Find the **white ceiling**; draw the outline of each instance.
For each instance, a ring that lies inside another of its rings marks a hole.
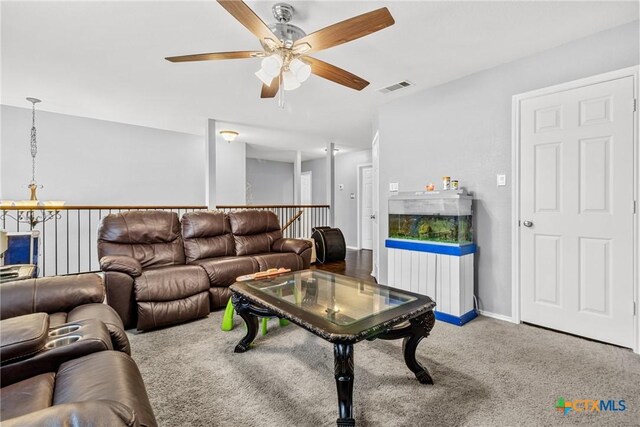
[[[360,93],[313,76],[297,91],[287,92],[286,109],[278,109],[274,100],[260,100],[260,83],[253,74],[259,67],[259,59],[169,64],[164,56],[206,52],[260,49],[257,39],[214,1],[204,1],[124,1],[2,2],[1,103],[28,108],[25,96],[42,97],[41,109],[45,110],[204,135],[207,117],[216,119],[241,132],[240,140],[258,146],[305,150],[305,158],[324,155],[322,149],[329,140],[343,146],[368,148],[372,134],[372,121],[377,107],[389,100],[433,86],[638,19],[638,2],[525,2],[307,1],[291,1],[297,11],[292,22],[310,33],[325,26],[386,5],[396,20],[395,25],[372,35],[316,54],[318,58],[350,71],[372,82]],[[273,22],[269,7],[276,1],[247,1],[265,22]],[[375,90],[408,78],[416,86],[391,94],[381,94]]]

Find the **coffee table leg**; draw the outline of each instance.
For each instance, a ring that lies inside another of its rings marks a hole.
[[[408,368],[413,372],[420,383],[427,384],[433,384],[433,380],[427,369],[420,364],[416,359],[416,350],[418,345],[422,339],[428,336],[435,323],[435,316],[433,312],[429,311],[423,315],[410,320],[411,326],[411,335],[403,339],[403,350],[405,362]]]
[[[353,417],[353,407],[352,402],[354,375],[353,344],[337,343],[334,346],[334,371],[337,389],[338,399],[339,418],[337,420],[338,427],[355,426],[355,421]]]
[[[246,352],[249,348],[250,345],[256,337],[258,332],[258,318],[250,312],[248,305],[240,298],[233,294],[232,299],[236,311],[244,321],[246,325],[247,332],[246,334],[235,347],[234,352],[239,353]]]

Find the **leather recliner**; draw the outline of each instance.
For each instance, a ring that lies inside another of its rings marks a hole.
[[[28,314],[41,312],[49,314],[49,327],[55,327],[70,322],[78,322],[89,319],[100,319],[107,328],[111,338],[113,349],[130,354],[130,345],[120,318],[113,308],[104,303],[105,295],[102,279],[99,275],[91,273],[82,274],[39,278],[3,283],[0,287],[0,320],[12,318]]]
[[[157,425],[140,372],[129,355],[130,347],[119,316],[111,307],[103,303],[105,296],[101,276],[91,273],[54,277],[11,282],[0,285],[0,375],[2,386],[0,390],[0,421],[3,426],[64,426],[79,427],[91,425],[100,426],[153,426]]]
[[[0,421],[3,427],[46,426],[65,426],[80,427],[92,425],[97,426],[147,426],[152,427],[157,425],[141,375],[133,359],[125,353],[117,351],[101,351],[62,363],[54,372],[33,372],[31,377],[15,383],[6,383],[3,377],[3,386],[0,390]]]
[[[126,328],[136,325],[138,330],[148,330],[207,316],[209,312],[208,295],[209,281],[205,272],[199,266],[185,265],[185,256],[179,221],[176,213],[160,211],[132,211],[123,213],[108,215],[102,219],[98,233],[98,252],[101,268],[105,273],[105,283],[108,302],[121,317]]]

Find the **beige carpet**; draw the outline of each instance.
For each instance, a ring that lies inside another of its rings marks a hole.
[[[640,357],[627,350],[537,328],[480,317],[461,328],[437,321],[431,336],[418,347],[418,358],[430,371],[436,383],[432,386],[419,384],[403,363],[400,341],[361,342],[355,345],[355,373],[354,406],[358,426],[517,426],[566,425],[631,426],[640,424]],[[252,349],[242,355],[233,353],[234,346],[244,333],[240,318],[236,316],[236,328],[230,332],[220,331],[221,312],[215,312],[205,319],[157,331],[130,335],[134,357],[141,369],[157,419],[164,426],[335,426],[337,406],[331,345],[294,325],[281,328],[272,319],[269,335],[257,338]],[[571,413],[567,417],[553,409],[560,396],[566,399],[624,399],[628,410],[623,412]]]

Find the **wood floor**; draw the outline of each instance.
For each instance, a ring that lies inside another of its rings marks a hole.
[[[344,275],[375,283],[375,278],[371,276],[372,266],[372,250],[353,250],[347,249],[346,257],[345,261],[339,261],[323,264],[317,263],[311,266],[311,269],[316,269]]]

